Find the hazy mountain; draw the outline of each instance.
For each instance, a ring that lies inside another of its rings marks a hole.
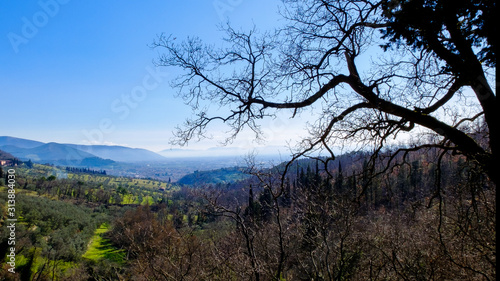
[[[112,160],[99,158],[94,155],[71,147],[66,145],[55,143],[48,143],[32,148],[22,148],[11,145],[1,146],[0,149],[1,149],[13,155],[22,160],[28,160],[30,159],[35,162],[42,163],[48,163],[56,165],[71,166],[85,166],[100,167],[114,163]]]
[[[121,146],[94,145],[84,145],[66,144],[66,145],[76,149],[90,153],[98,157],[107,159],[111,159],[118,162],[145,162],[162,161],[166,160],[166,158],[158,154],[148,150],[144,149],[136,148],[132,148]]]
[[[16,158],[11,154],[2,150],[0,150],[0,160],[11,160]]]
[[[4,150],[3,151],[8,153],[14,155],[19,158],[20,157],[21,157],[20,155],[24,154],[27,149],[30,149],[28,148],[21,148],[16,146],[10,145],[3,145],[5,146],[0,146],[0,150]]]
[[[46,143],[30,140],[19,138],[12,137],[8,136],[0,136],[0,146],[15,146],[21,148],[32,148],[40,146],[44,144]]]
[[[63,160],[69,157],[69,160],[76,159],[80,160],[86,158],[95,158],[109,159],[118,162],[142,162],[165,161],[165,157],[146,149],[132,148],[120,146],[94,145],[86,145],[66,144],[52,143],[48,144],[41,142],[30,140],[6,136],[0,137],[0,148],[5,148],[4,150],[22,159],[31,159],[38,162],[45,160]]]
[[[42,160],[65,160],[68,156],[69,159],[80,160],[86,158],[96,158],[109,159],[118,162],[134,163],[143,162],[163,162],[175,158],[198,158],[202,157],[219,158],[223,158],[225,162],[229,156],[231,162],[241,162],[252,151],[256,152],[257,158],[264,162],[270,159],[281,160],[280,154],[288,156],[286,149],[279,147],[256,147],[255,149],[238,147],[214,147],[202,150],[190,149],[167,149],[157,153],[145,149],[124,147],[125,146],[93,145],[61,144],[57,143],[53,143],[49,146],[45,143],[36,141],[6,136],[0,137],[0,149],[5,148],[4,150],[22,159],[31,159],[38,162]],[[31,151],[25,149],[35,149]]]
[[[69,159],[69,160],[74,159],[79,159],[90,158],[95,157],[95,155],[67,146],[67,145],[51,142],[37,147],[25,150],[29,153],[27,156],[35,155],[42,159],[52,160]]]

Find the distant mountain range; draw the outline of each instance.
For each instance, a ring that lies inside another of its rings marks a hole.
[[[79,150],[92,154],[101,158],[107,159],[111,159],[118,162],[149,162],[162,161],[166,160],[166,158],[154,152],[145,149],[124,147],[124,146],[93,145],[86,145],[64,144],[66,145]]]
[[[25,161],[30,159],[34,162],[43,163],[48,163],[56,165],[71,166],[82,166],[101,167],[110,165],[116,162],[125,162],[129,163],[159,161],[167,160],[166,158],[160,155],[145,149],[139,149],[120,146],[91,145],[62,144],[53,142],[47,143],[7,136],[0,136],[0,150],[7,152],[20,159]]]
[[[7,136],[0,136],[0,150],[7,152],[24,161],[31,160],[38,163],[48,163],[56,165],[69,166],[102,167],[112,165],[116,162],[128,163],[153,162],[163,162],[178,158],[191,158],[195,157],[214,158],[226,158],[228,157],[237,158],[241,161],[250,151],[239,147],[215,147],[203,150],[191,149],[167,149],[157,153],[144,149],[105,145],[83,145],[51,142],[49,143]],[[279,159],[280,152],[287,156],[287,150],[277,147],[262,147],[254,149],[260,159]]]
[[[0,146],[5,146],[9,145],[14,146],[21,148],[34,148],[45,144],[45,143],[37,141],[30,140],[12,137],[6,136],[1,136],[0,139]]]
[[[9,153],[8,153],[4,151],[0,150],[0,160],[10,160],[17,159],[14,156]]]

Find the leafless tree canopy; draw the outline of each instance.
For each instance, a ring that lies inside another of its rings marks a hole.
[[[491,15],[495,5],[494,1],[417,1],[357,0],[327,1],[313,0],[303,1],[285,0],[281,12],[289,24],[272,32],[259,33],[257,29],[244,33],[226,25],[225,45],[219,48],[205,44],[196,38],[191,38],[179,44],[166,34],[159,37],[153,45],[164,53],[158,58],[157,65],[181,68],[185,72],[172,84],[179,89],[179,94],[197,113],[177,130],[176,143],[183,144],[205,134],[208,125],[215,121],[221,121],[229,126],[227,141],[231,141],[245,127],[252,129],[258,138],[262,136],[259,119],[275,116],[278,111],[289,112],[290,118],[297,118],[305,109],[314,108],[316,120],[309,129],[310,135],[301,142],[294,157],[306,156],[320,150],[329,152],[333,159],[332,147],[357,143],[359,148],[370,144],[376,153],[394,139],[407,134],[412,137],[413,148],[432,146],[464,155],[482,169],[497,184],[498,122],[499,113],[495,90],[491,83],[496,64]]]

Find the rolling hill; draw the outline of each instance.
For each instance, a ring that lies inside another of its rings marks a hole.
[[[15,160],[16,158],[11,154],[2,150],[0,150],[0,160]]]
[[[185,185],[195,185],[212,184],[234,182],[239,181],[248,178],[249,176],[248,174],[244,173],[244,169],[237,167],[232,167],[228,168],[223,168],[214,170],[204,171],[196,171],[181,178],[177,183]]]
[[[0,136],[0,146],[15,146],[21,148],[34,148],[42,145],[46,143],[25,139],[7,136]]]
[[[92,154],[98,157],[106,159],[111,159],[118,162],[127,162],[132,163],[149,161],[147,162],[158,161],[162,161],[166,160],[166,158],[158,154],[148,150],[144,149],[136,148],[132,148],[121,146],[94,145],[86,145],[64,144],[70,147]]]
[[[13,155],[22,160],[31,160],[40,163],[48,163],[56,165],[69,166],[85,166],[100,167],[114,163],[114,161],[107,159],[103,159],[91,154],[62,144],[54,143],[48,143],[32,148],[22,148],[12,145],[0,146],[1,149]]]
[[[148,161],[148,162],[165,160],[165,157],[145,149],[132,148],[120,146],[93,145],[62,144],[53,142],[48,143],[7,136],[0,136],[0,149],[13,155],[23,160],[30,160],[41,163],[49,163],[57,165],[72,166],[87,166],[100,167],[118,162],[134,163]]]

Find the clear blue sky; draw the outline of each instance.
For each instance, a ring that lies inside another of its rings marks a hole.
[[[64,143],[95,143],[114,144],[145,148],[155,151],[171,147],[168,143],[173,128],[184,121],[191,113],[189,108],[173,97],[175,90],[169,87],[169,82],[176,74],[166,69],[155,69],[152,62],[157,56],[157,51],[148,47],[159,33],[173,34],[180,40],[189,36],[198,36],[207,41],[218,40],[222,35],[216,26],[229,20],[234,27],[248,29],[254,24],[261,29],[271,29],[280,18],[277,7],[281,1],[275,0],[202,0],[176,1],[148,0],[144,1],[92,0],[41,0],[37,1],[0,1],[0,84],[1,112],[0,134],[48,142],[52,141]],[[270,141],[277,140],[283,124],[270,124],[270,130],[275,132]],[[192,147],[214,144],[193,142]]]

